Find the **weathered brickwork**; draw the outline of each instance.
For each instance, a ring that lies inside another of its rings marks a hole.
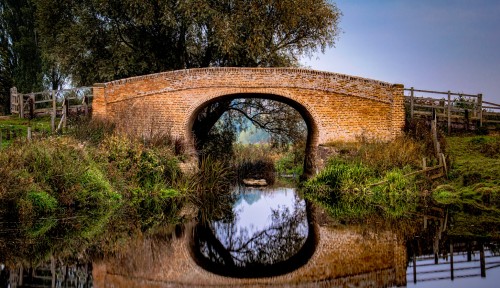
[[[354,141],[360,136],[386,140],[390,140],[400,133],[404,124],[403,86],[367,79],[345,75],[311,70],[290,68],[205,68],[174,71],[124,79],[102,84],[97,84],[94,90],[93,117],[104,118],[116,122],[119,128],[148,137],[149,133],[170,132],[173,136],[185,139],[188,143],[192,143],[191,129],[197,113],[208,103],[217,99],[249,97],[274,99],[291,105],[301,113],[309,127],[309,146],[313,152],[318,145],[334,141]]]

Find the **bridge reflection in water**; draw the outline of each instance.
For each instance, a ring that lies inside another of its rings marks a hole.
[[[314,252],[316,235],[312,221],[308,221],[308,211],[306,201],[299,198],[291,188],[268,189],[254,188],[239,188],[236,192],[236,200],[231,214],[219,220],[204,224],[200,223],[195,226],[192,251],[195,261],[206,270],[221,275],[240,278],[251,278],[281,275],[294,270],[306,263]]]
[[[233,287],[237,286],[256,287],[270,286],[287,287],[390,287],[407,285],[411,287],[497,287],[500,280],[500,244],[495,237],[465,237],[456,231],[462,231],[464,225],[470,228],[471,224],[456,222],[445,231],[446,215],[425,215],[401,221],[400,225],[387,224],[381,219],[370,219],[368,223],[356,225],[341,225],[316,208],[296,196],[293,190],[281,189],[274,193],[251,190],[236,196],[236,204],[229,215],[219,215],[207,225],[191,223],[171,234],[171,229],[146,237],[131,236],[127,243],[123,243],[114,255],[96,259],[92,263],[78,260],[78,254],[66,259],[53,254],[49,263],[42,263],[32,267],[25,263],[36,263],[35,259],[41,259],[40,255],[25,254],[34,258],[17,259],[13,250],[0,250],[0,287],[73,287]],[[14,241],[10,234],[0,233],[0,243]],[[485,235],[483,228],[478,228],[481,235]],[[10,231],[1,226],[0,231]]]
[[[185,233],[170,241],[155,239],[135,239],[120,256],[94,263],[93,281],[96,287],[124,287],[223,286],[291,286],[310,287],[338,285],[342,286],[351,285],[363,287],[388,287],[406,284],[407,253],[405,243],[390,230],[376,231],[366,229],[360,226],[332,227],[326,223],[324,215],[311,207],[295,195],[294,190],[282,190],[275,194],[263,193],[257,195],[254,190],[242,195],[232,211],[238,212],[231,217],[217,220],[205,226],[192,224],[185,227]],[[268,217],[271,221],[266,225],[259,224],[258,217]],[[253,226],[244,227],[243,222],[255,222]],[[243,219],[248,216],[252,217],[250,221]],[[254,205],[259,208],[251,212]],[[257,198],[265,203],[259,202],[254,202]],[[268,206],[267,213],[263,206]]]

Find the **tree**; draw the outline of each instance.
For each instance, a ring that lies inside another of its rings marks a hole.
[[[4,2],[0,2],[0,57],[0,106],[4,108],[4,112],[7,113],[8,106],[10,105],[10,98],[9,96],[13,81],[13,61],[12,51],[11,47],[9,34],[7,30],[7,24],[5,16],[5,7]]]
[[[13,83],[19,91],[25,93],[43,90],[42,80],[43,76],[42,68],[41,51],[39,43],[39,36],[35,27],[36,26],[35,19],[36,7],[33,0],[0,0],[0,9],[2,21],[2,32],[4,51],[7,50],[5,57],[2,61],[3,69],[11,71]]]
[[[37,92],[48,88],[55,89],[60,89],[67,78],[67,74],[63,73],[58,63],[51,56],[42,50],[43,42],[46,38],[41,36],[38,32],[38,27],[36,18],[37,12],[36,0],[0,0],[0,94],[3,99],[4,107],[8,109],[10,97],[10,88],[14,86],[22,93]]]
[[[96,82],[177,69],[216,66],[289,66],[297,63],[299,56],[334,44],[338,31],[337,25],[340,13],[335,5],[323,0],[166,0],[34,0],[37,4],[38,27],[44,39],[44,50],[61,64],[61,68],[72,75],[79,85],[89,85]]]
[[[32,0],[37,2],[38,29],[43,37],[44,55],[58,63],[64,72],[70,74],[77,85],[85,85],[139,75],[178,69],[217,66],[269,67],[298,65],[299,57],[333,45],[338,35],[338,22],[341,13],[334,4],[325,0],[120,0]],[[197,118],[193,130],[196,138],[203,144],[209,131],[224,112],[234,109],[230,100],[211,104]]]

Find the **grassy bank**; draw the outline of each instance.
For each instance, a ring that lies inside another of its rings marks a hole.
[[[0,149],[8,146],[17,139],[26,139],[27,135],[28,127],[31,127],[32,132],[35,137],[44,137],[50,133],[50,117],[41,117],[31,120],[17,117],[19,116],[11,115],[13,116],[0,116]]]
[[[445,139],[449,170],[447,177],[432,179],[424,174],[411,175],[411,173],[421,169],[422,156],[430,158],[428,143],[411,137],[403,137],[388,143],[382,143],[362,141],[357,143],[331,143],[337,152],[329,161],[325,169],[314,178],[303,184],[303,190],[305,197],[323,206],[331,215],[340,220],[355,221],[374,215],[382,215],[386,218],[393,219],[408,218],[415,214],[423,214],[431,205],[449,212],[453,226],[448,229],[452,235],[492,235],[500,231],[500,167],[500,136],[471,136],[469,137],[449,137]],[[492,229],[484,229],[489,225]]]
[[[433,199],[437,205],[445,208],[453,214],[453,225],[449,228],[448,235],[473,236],[500,238],[500,136],[468,136],[466,137],[451,137],[447,138],[451,160],[452,168],[449,174],[449,180],[435,187],[432,194]]]
[[[350,221],[363,218],[375,214],[397,219],[417,210],[419,190],[422,183],[419,176],[403,176],[419,168],[424,149],[424,145],[407,137],[401,137],[390,143],[362,141],[355,143],[333,143],[329,145],[337,151],[336,155],[329,160],[324,170],[319,173],[315,178],[309,180],[303,184],[302,190],[306,198],[318,203],[322,206],[335,218]]]
[[[210,202],[218,204],[227,193],[217,193],[228,187],[221,184],[228,173],[215,161],[204,161],[199,170],[191,175],[184,175],[179,168],[179,162],[186,157],[179,153],[178,143],[168,135],[157,135],[150,141],[129,137],[115,132],[113,126],[106,123],[94,121],[84,121],[71,127],[64,136],[48,136],[28,142],[24,138],[14,141],[0,151],[0,214],[3,231],[10,231],[0,239],[0,253],[15,258],[27,257],[33,261],[43,260],[57,252],[58,256],[81,254],[83,250],[98,253],[119,251],[121,241],[137,234],[145,235],[174,226],[184,220],[181,211],[188,203],[196,209]],[[198,217],[204,217],[213,212],[206,209]]]

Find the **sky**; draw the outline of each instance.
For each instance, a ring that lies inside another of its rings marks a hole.
[[[440,91],[449,91],[470,94],[483,94],[483,100],[500,104],[500,0],[339,0],[334,1],[343,14],[340,23],[341,32],[335,46],[326,50],[324,54],[318,53],[301,61],[307,68],[357,76],[393,83],[403,84],[407,88]]]

